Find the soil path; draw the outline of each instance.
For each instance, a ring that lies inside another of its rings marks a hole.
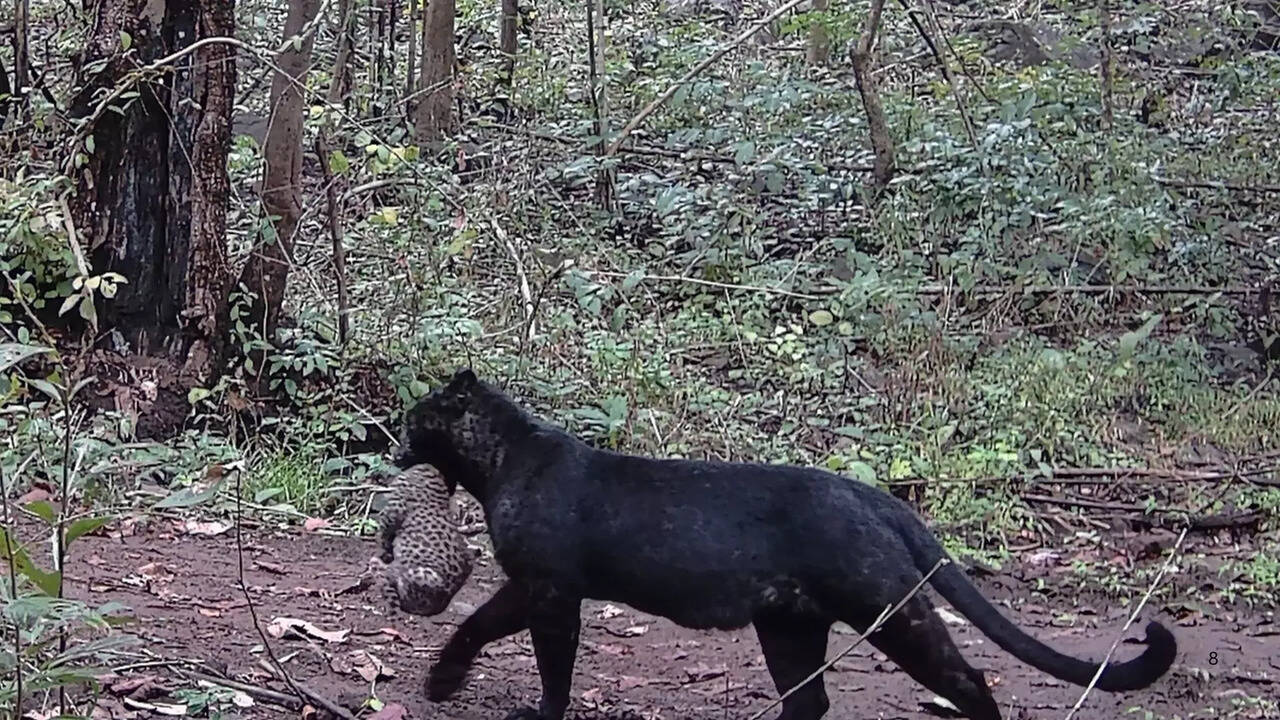
[[[420,688],[426,667],[455,624],[494,591],[500,574],[483,560],[448,612],[428,620],[390,611],[379,586],[361,587],[358,581],[376,548],[372,541],[289,531],[245,530],[246,581],[263,626],[280,617],[303,619],[334,635],[327,639],[272,638],[272,646],[298,680],[353,708],[370,695],[370,684],[358,674],[370,654],[395,676],[377,680],[376,695],[385,703],[403,705],[409,718],[497,719],[518,705],[536,703],[538,683],[527,632],[488,647],[468,684],[450,703],[436,705],[425,701]],[[86,538],[69,568],[71,594],[98,604],[114,599],[131,607],[136,620],[130,630],[153,657],[202,659],[249,683],[283,689],[260,668],[261,642],[237,583],[237,554],[232,532],[192,536],[191,531],[217,532],[219,526],[178,528],[164,519],[136,526],[132,535]],[[570,717],[714,720],[750,717],[776,697],[753,632],[697,632],[621,607],[592,602],[585,605]],[[1238,615],[1222,610],[1215,619],[1172,625],[1180,643],[1180,658],[1170,674],[1150,690],[1126,695],[1093,692],[1078,718],[1280,718],[1280,626],[1265,615]],[[832,706],[828,718],[920,719],[940,716],[922,705],[932,697],[865,643],[825,675]],[[1081,692],[1018,663],[965,623],[951,630],[973,664],[985,671],[1009,719],[1063,718]],[[1001,602],[1018,623],[1065,652],[1092,657],[1101,656],[1125,621],[1123,610]],[[1004,574],[980,582],[989,598],[1032,598],[1030,585]],[[171,668],[133,668],[121,677],[151,672],[158,687],[192,687]],[[244,718],[297,714],[260,702],[242,711]],[[828,656],[847,647],[857,636],[833,631]],[[1129,658],[1141,647],[1122,643],[1116,657]],[[107,717],[131,716],[117,703]],[[138,683],[120,684],[121,694]]]

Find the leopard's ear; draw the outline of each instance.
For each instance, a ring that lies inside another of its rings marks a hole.
[[[455,373],[449,384],[451,388],[460,392],[465,392],[469,391],[479,382],[474,372],[469,368],[463,368]]]

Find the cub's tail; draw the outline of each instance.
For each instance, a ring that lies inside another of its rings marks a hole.
[[[956,564],[950,563],[937,570],[930,580],[931,585],[963,615],[999,646],[1023,662],[1054,677],[1081,686],[1088,685],[1097,671],[1098,663],[1088,662],[1060,653],[1029,635],[1007,618],[982,595]],[[1115,692],[1135,690],[1149,686],[1166,673],[1174,661],[1177,653],[1175,637],[1160,623],[1153,621],[1146,626],[1145,649],[1138,657],[1123,663],[1109,663],[1096,684],[1099,689]],[[946,553],[920,521],[912,515],[913,523],[903,523],[900,527],[902,537],[922,572],[928,572]]]

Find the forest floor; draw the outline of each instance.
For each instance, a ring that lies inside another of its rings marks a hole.
[[[267,702],[200,689],[193,667],[287,694],[287,686],[269,676],[254,613],[273,650],[298,682],[349,708],[359,708],[372,696],[383,702],[377,719],[452,718],[462,720],[499,718],[518,705],[537,703],[538,680],[527,632],[493,644],[482,655],[467,686],[449,704],[431,704],[421,693],[425,669],[454,626],[495,589],[501,576],[491,560],[483,559],[448,611],[428,620],[391,611],[379,584],[368,582],[367,561],[378,552],[374,540],[246,524],[240,554],[233,529],[224,523],[152,517],[125,521],[86,541],[68,567],[69,593],[94,605],[114,600],[130,606],[134,620],[126,630],[142,641],[105,680],[94,717],[132,718],[184,712],[165,703],[211,701],[209,717],[280,717],[300,714]],[[695,632],[628,609],[590,601],[585,606],[570,718],[748,719],[776,697],[753,632]],[[1181,649],[1175,668],[1151,689],[1126,695],[1092,692],[1076,718],[1280,718],[1280,625],[1270,613],[1214,605],[1171,616],[1166,602],[1143,613],[1157,613],[1176,633]],[[1067,653],[1096,658],[1104,654],[1128,617],[1125,609],[1071,594],[1072,577],[1042,554],[1028,553],[996,573],[978,577],[979,586],[1022,626]],[[825,675],[834,718],[927,718],[941,716],[927,707],[933,697],[868,645],[863,643]],[[1065,718],[1081,692],[1017,662],[968,625],[956,623],[951,630],[969,659],[986,674],[1008,719]],[[827,656],[848,647],[857,636],[837,625]],[[1142,646],[1122,642],[1115,658],[1128,659]],[[242,558],[252,609],[239,586],[238,563]],[[1137,622],[1127,635],[1141,635]]]

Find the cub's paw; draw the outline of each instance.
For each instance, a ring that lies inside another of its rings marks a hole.
[[[525,706],[512,711],[505,716],[503,720],[542,720],[542,716],[538,711],[531,707]]]
[[[427,698],[432,702],[442,702],[450,698],[460,689],[464,682],[469,668],[469,664],[439,661],[430,669],[426,683]]]

